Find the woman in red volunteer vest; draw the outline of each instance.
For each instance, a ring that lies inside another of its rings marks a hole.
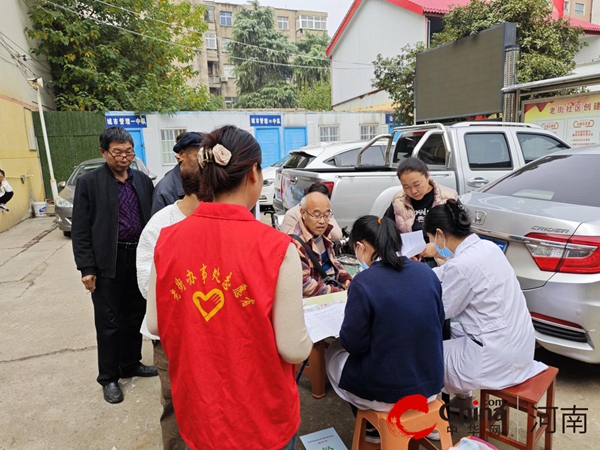
[[[201,192],[212,194],[213,203],[202,202],[193,214],[179,223],[163,229],[156,246],[148,296],[148,327],[159,335],[168,358],[174,408],[182,437],[192,449],[217,449],[274,450],[295,448],[300,420],[299,397],[294,378],[294,365],[307,358],[312,347],[304,321],[302,305],[302,272],[298,253],[290,237],[256,220],[249,210],[257,203],[262,188],[261,147],[250,133],[232,126],[224,126],[207,135],[198,156],[201,173]]]

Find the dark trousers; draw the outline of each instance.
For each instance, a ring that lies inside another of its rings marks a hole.
[[[96,281],[96,289],[92,296],[94,307],[95,322],[97,338],[99,374],[97,380],[102,386],[117,381],[120,377],[120,369],[124,371],[136,369],[139,365],[141,358],[142,335],[140,333],[140,328],[146,309],[146,301],[141,294],[137,285],[136,264],[136,248],[123,249],[118,247],[117,253],[116,274],[115,278],[98,277]]]
[[[12,192],[5,192],[5,194],[1,196],[0,197],[0,204],[4,204],[11,200],[14,195],[14,192],[10,191]]]
[[[168,373],[168,361],[161,343],[158,339],[153,341],[154,351],[154,363],[158,371],[161,387],[161,403],[163,407],[163,411],[160,420],[164,450],[185,450],[189,449],[181,437],[175,415],[172,398],[170,381]]]

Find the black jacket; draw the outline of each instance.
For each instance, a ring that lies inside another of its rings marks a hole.
[[[167,206],[172,204],[186,196],[182,186],[180,164],[177,164],[175,167],[165,174],[163,178],[156,186],[153,196],[151,214],[153,215],[160,210]]]
[[[71,231],[73,251],[77,268],[83,276],[90,275],[111,278],[115,277],[118,238],[119,216],[118,182],[106,163],[101,167],[81,176],[77,181],[73,204],[72,227]],[[132,184],[137,194],[142,222],[144,226],[150,218],[153,184],[149,177],[140,171],[133,169]]]

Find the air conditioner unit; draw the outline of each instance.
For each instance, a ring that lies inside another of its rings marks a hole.
[[[226,82],[228,81],[228,77],[226,76],[221,76],[220,79],[221,82]]]

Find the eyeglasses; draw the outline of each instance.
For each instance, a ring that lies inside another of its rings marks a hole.
[[[119,158],[123,160],[131,159],[135,156],[135,152],[134,151],[130,151],[124,152],[123,153],[119,152],[113,153],[108,150],[106,151],[115,159]]]
[[[306,212],[307,214],[312,217],[317,221],[328,221],[333,217],[333,213],[332,212],[325,214],[317,216],[314,215],[307,211]]]

